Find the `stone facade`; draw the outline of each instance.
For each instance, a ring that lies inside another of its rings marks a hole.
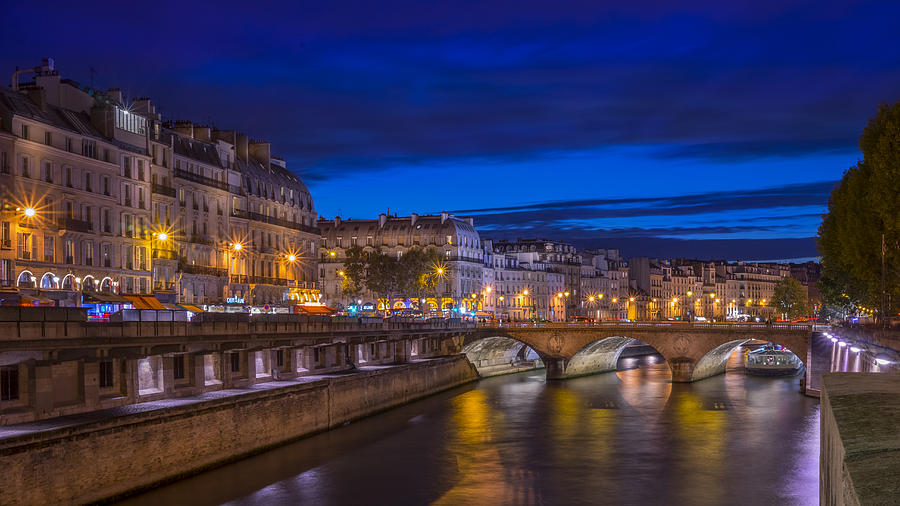
[[[248,304],[276,303],[315,295],[315,251],[319,238],[312,199],[305,185],[286,169],[284,161],[271,155],[269,144],[232,131],[216,130],[186,122],[165,123],[148,98],[127,102],[119,90],[97,91],[61,77],[49,59],[34,70],[34,81],[18,83],[15,90],[0,90],[0,237],[0,284],[21,294],[56,300],[56,305],[78,305],[83,291],[157,295],[162,301],[206,304],[237,298]]]

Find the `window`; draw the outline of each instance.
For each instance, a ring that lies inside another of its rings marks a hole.
[[[48,132],[45,132],[45,144],[49,146],[52,146],[52,134],[50,131],[46,131]]]
[[[22,138],[27,140],[28,138],[29,140],[29,126],[26,124],[22,124]]]
[[[9,173],[9,169],[8,156],[5,151],[0,154],[0,172],[7,174]]]
[[[87,191],[92,192],[92,175],[86,171],[84,179],[84,189]]]
[[[107,176],[103,176],[101,180],[103,194],[107,196],[110,196],[109,183],[109,177]]]
[[[280,350],[275,350],[275,365],[278,367],[283,367],[284,365],[284,355],[283,350],[279,349]]]
[[[17,400],[19,397],[19,369],[17,365],[13,366],[6,366],[0,367],[0,400],[6,401],[13,400]]]
[[[240,353],[231,353],[230,358],[231,372],[240,372]]]
[[[48,183],[53,183],[52,176],[52,164],[49,162],[44,162],[41,177],[42,180]]]
[[[65,167],[64,171],[64,175],[65,185],[70,188],[74,187],[73,186],[72,181],[72,168],[70,167]]]
[[[44,257],[43,261],[52,263],[54,260],[54,252],[55,240],[54,236],[48,235],[44,237]]]
[[[146,135],[146,119],[143,117],[129,112],[116,106],[115,111],[115,127],[139,135]]]
[[[112,360],[108,360],[99,362],[99,384],[100,388],[109,388],[114,386],[114,365]]]
[[[174,379],[185,379],[185,366],[184,355],[176,355],[173,359],[173,373]]]
[[[97,149],[96,142],[92,140],[84,139],[82,142],[82,153],[84,156],[96,159],[97,157]]]
[[[25,177],[30,177],[30,169],[29,165],[30,159],[27,157],[23,157],[22,160],[22,176]]]
[[[65,150],[68,152],[72,152],[72,140],[70,137],[66,137],[65,140]]]
[[[138,159],[137,162],[137,166],[138,170],[137,171],[138,175],[137,179],[143,181],[144,181],[145,177],[144,170],[144,162],[142,159]]]

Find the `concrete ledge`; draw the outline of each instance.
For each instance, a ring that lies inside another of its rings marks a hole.
[[[41,430],[41,421],[30,425],[32,430],[16,434],[17,426],[4,427],[6,436],[0,439],[0,468],[4,468],[4,485],[0,489],[0,504],[61,504],[94,502],[126,494],[218,465],[476,380],[478,376],[474,367],[462,356],[454,356],[303,382],[285,382],[284,386],[254,387],[236,394],[223,391],[207,393],[201,400],[180,399],[160,402],[157,408],[138,405],[123,407],[124,413],[118,416],[86,415],[84,423],[48,425],[49,430]]]
[[[830,373],[822,376],[820,448],[820,505],[896,504],[900,494],[900,376],[874,373]]]

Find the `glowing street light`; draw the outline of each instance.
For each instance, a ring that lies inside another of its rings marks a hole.
[[[157,237],[159,241],[164,242],[168,240],[168,234],[164,232],[161,232],[157,234]]]
[[[237,252],[241,251],[243,247],[241,243],[234,243],[233,245],[233,249],[236,253]]]
[[[24,215],[28,218],[33,218],[36,214],[36,210],[32,207],[26,207],[24,211]]]
[[[297,259],[296,255],[292,254],[288,254],[290,255],[287,255],[287,260],[292,263],[296,261]]]

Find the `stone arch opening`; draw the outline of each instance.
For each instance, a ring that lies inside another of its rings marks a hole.
[[[74,288],[75,279],[73,274],[68,274],[64,276],[60,286],[64,290],[73,290]]]
[[[45,289],[49,289],[58,288],[58,283],[59,279],[54,273],[50,272],[46,272],[41,278],[40,283],[40,288]]]
[[[462,351],[483,377],[522,371],[543,367],[544,363],[539,354],[525,343],[508,337],[494,336],[477,340],[464,346]]]
[[[745,344],[751,341],[751,339],[738,339],[721,344],[706,352],[694,366],[691,375],[691,381],[695,381],[706,378],[725,373],[728,361],[735,351]],[[806,361],[805,350],[793,350],[789,346],[779,343],[777,339],[773,341],[769,340],[772,344],[782,346],[788,351],[795,354],[803,365],[806,366]]]
[[[567,363],[565,369],[565,377],[572,377],[606,372],[615,371],[619,357],[628,345],[636,341],[635,339],[622,336],[615,336],[601,339],[591,342],[575,353]]]
[[[18,287],[34,287],[35,282],[33,273],[28,270],[23,270],[17,278],[16,285]]]
[[[99,290],[105,292],[112,292],[113,285],[112,278],[108,277],[104,277],[101,282],[99,286]]]
[[[694,381],[724,373],[726,368],[727,363],[732,354],[743,344],[749,341],[748,339],[738,339],[721,344],[706,352],[694,366],[691,375],[691,380]]]

